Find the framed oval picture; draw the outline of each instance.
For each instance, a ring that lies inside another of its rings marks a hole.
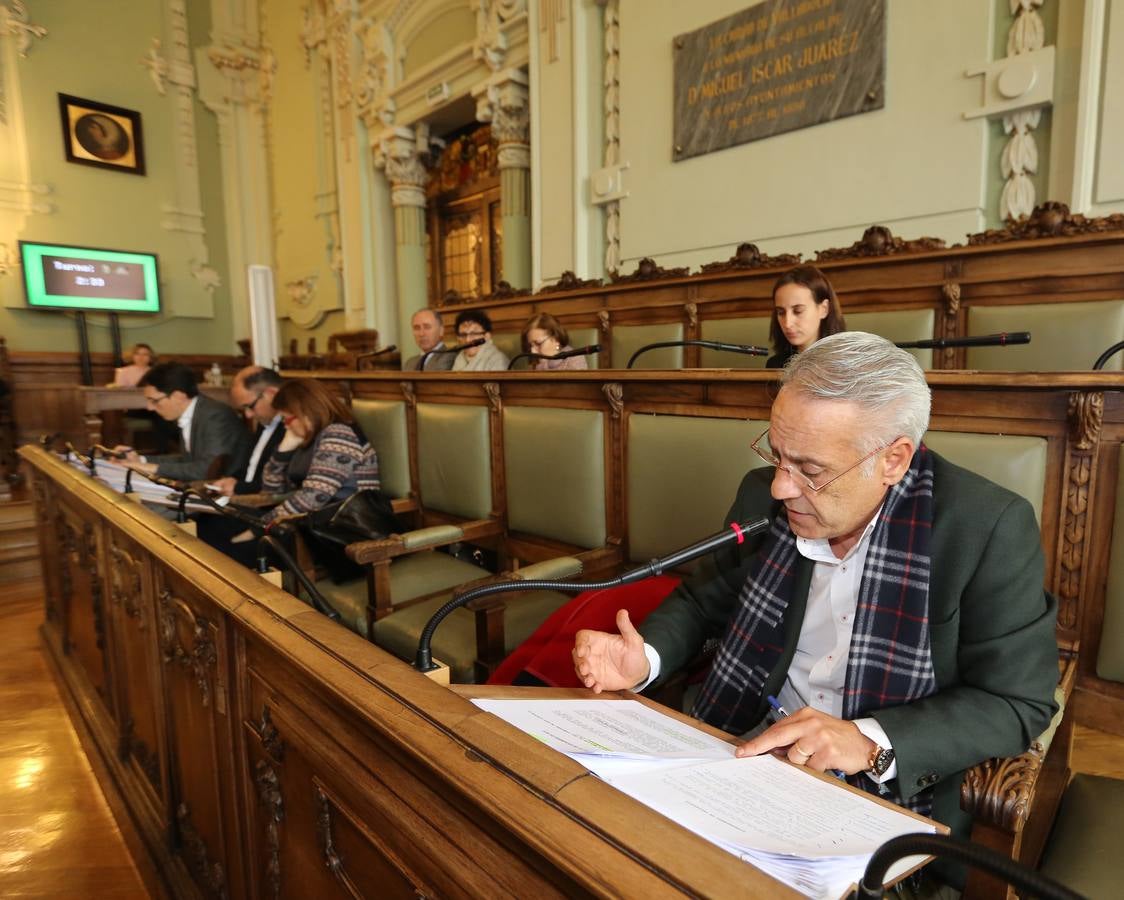
[[[141,175],[145,175],[145,166],[140,113],[60,93],[59,100],[64,137],[65,158],[71,162]]]

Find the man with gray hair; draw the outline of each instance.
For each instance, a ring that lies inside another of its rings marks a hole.
[[[929,423],[930,392],[922,370],[910,355],[879,336],[853,332],[825,337],[792,359],[784,373],[767,429],[751,447],[769,465],[747,473],[726,522],[769,516],[771,530],[739,546],[719,552],[665,600],[636,631],[624,609],[617,613],[618,634],[580,630],[573,652],[577,676],[593,691],[642,688],[685,667],[709,639],[719,639],[717,652],[692,714],[745,740],[736,751],[742,757],[783,748],[794,764],[843,772],[853,784],[936,818],[964,836],[971,823],[958,804],[962,772],[989,757],[1019,754],[1045,729],[1056,709],[1057,653],[1054,634],[1056,602],[1044,589],[1044,563],[1035,515],[1027,500],[938,456],[920,443]],[[956,887],[963,873],[945,869],[938,875]]]
[[[446,349],[443,339],[444,325],[441,315],[437,310],[426,307],[415,312],[411,319],[413,337],[421,353],[407,359],[403,365],[403,371],[418,371],[424,354],[430,353],[425,362],[425,371],[446,371],[452,369],[457,354],[449,352],[439,352]]]

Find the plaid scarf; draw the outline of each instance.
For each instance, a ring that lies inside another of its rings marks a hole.
[[[922,445],[903,479],[891,488],[875,523],[861,580],[844,687],[843,719],[860,718],[875,710],[904,704],[934,693],[937,687],[930,649],[928,615],[930,569],[929,542],[932,522],[933,476],[931,453]],[[738,735],[752,727],[769,676],[779,664],[784,651],[783,618],[793,592],[797,556],[796,541],[782,506],[739,597],[738,609],[720,644],[711,669],[692,711],[693,716]],[[931,788],[904,802],[891,792],[893,801],[927,815],[931,807]],[[848,780],[856,786],[877,794],[878,786],[861,772]]]

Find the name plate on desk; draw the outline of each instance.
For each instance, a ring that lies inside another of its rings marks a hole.
[[[885,50],[885,0],[768,0],[690,33],[677,36],[673,41],[674,64],[673,157],[675,161],[884,107]]]

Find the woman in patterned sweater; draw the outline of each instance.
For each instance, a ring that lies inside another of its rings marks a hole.
[[[296,379],[286,382],[273,399],[273,407],[281,413],[286,433],[263,471],[262,489],[266,492],[296,491],[262,519],[268,524],[278,518],[306,513],[344,499],[359,491],[380,488],[377,455],[345,405],[318,381]]]

